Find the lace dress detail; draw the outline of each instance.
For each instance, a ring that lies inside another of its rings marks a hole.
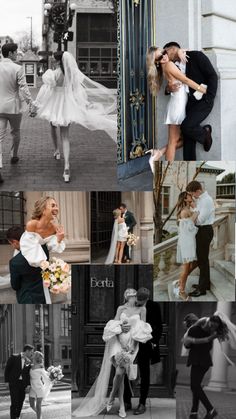
[[[177,263],[187,263],[192,261],[197,260],[196,251],[196,235],[198,230],[191,218],[184,218],[179,220],[178,232],[177,253]]]

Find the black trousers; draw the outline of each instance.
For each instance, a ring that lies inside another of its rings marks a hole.
[[[191,370],[191,380],[192,402],[192,407],[191,412],[198,412],[199,404],[200,400],[206,409],[208,413],[210,411],[214,408],[213,407],[202,388],[201,384],[204,376],[208,370],[209,368],[210,367],[205,367],[192,365]]]
[[[140,383],[140,393],[139,404],[141,404],[145,405],[149,390],[150,382],[150,347],[145,344],[139,344],[139,351],[137,357],[138,364],[139,368],[141,382]],[[124,402],[126,403],[130,403],[132,395],[128,381],[128,379],[126,375],[125,377]]]
[[[196,141],[204,145],[205,135],[205,130],[200,124],[210,113],[213,107],[214,101],[209,99],[209,103],[203,99],[199,101],[195,100],[190,97],[187,103],[186,110],[186,117],[181,125],[181,131],[183,135],[183,160],[190,161],[196,161]]]
[[[204,292],[208,289],[210,289],[210,275],[209,256],[210,244],[212,240],[213,236],[213,229],[211,225],[204,226],[200,226],[197,233],[196,238],[196,248],[199,270],[200,268],[199,285],[200,292]]]
[[[10,413],[10,417],[11,419],[15,419],[20,417],[21,412],[25,397],[25,386],[22,380],[17,380],[16,383],[10,383],[9,386],[11,401]]]

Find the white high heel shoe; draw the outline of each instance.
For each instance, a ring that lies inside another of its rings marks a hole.
[[[123,407],[119,409],[119,417],[122,418],[126,418],[126,413],[124,407]]]
[[[65,169],[63,175],[63,176],[65,183],[71,182],[70,181],[70,173],[69,169]]]
[[[154,150],[156,149],[153,149],[146,151],[145,154],[151,153],[151,156],[149,160],[149,164],[152,172],[154,175],[154,162],[159,160],[162,156],[163,154],[160,149]]]
[[[111,409],[114,403],[114,400],[109,401],[111,400],[109,400],[106,405],[106,409],[108,413]]]
[[[56,150],[54,153],[54,157],[56,160],[60,160],[60,154],[59,150]]]

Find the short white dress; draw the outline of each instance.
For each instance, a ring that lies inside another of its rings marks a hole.
[[[166,115],[165,124],[170,125],[181,125],[186,116],[186,107],[188,99],[187,86],[183,84],[182,83],[178,91],[176,92],[171,93],[170,96],[167,106],[167,111]],[[181,83],[178,81],[176,81],[177,84]]]
[[[123,222],[119,224],[118,225],[118,234],[117,241],[126,242],[127,240],[128,233],[128,229],[126,224],[127,223]]]
[[[41,398],[45,399],[49,394],[53,385],[52,381],[50,380],[49,375],[45,369],[44,368],[32,369],[31,367],[30,374],[30,388],[29,397],[36,398]]]
[[[184,218],[179,220],[178,232],[177,253],[177,263],[187,263],[192,261],[197,260],[196,249],[196,236],[198,229],[195,225],[191,218]]]

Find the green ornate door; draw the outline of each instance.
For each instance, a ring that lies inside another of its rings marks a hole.
[[[147,158],[145,155],[146,150],[153,147],[155,127],[154,110],[154,102],[148,92],[146,76],[146,52],[148,47],[154,43],[155,14],[154,10],[155,2],[152,0],[120,0],[118,14],[118,42],[119,46],[118,51],[118,89],[119,93],[118,102],[118,178],[124,178],[144,170],[145,166],[148,167]]]

